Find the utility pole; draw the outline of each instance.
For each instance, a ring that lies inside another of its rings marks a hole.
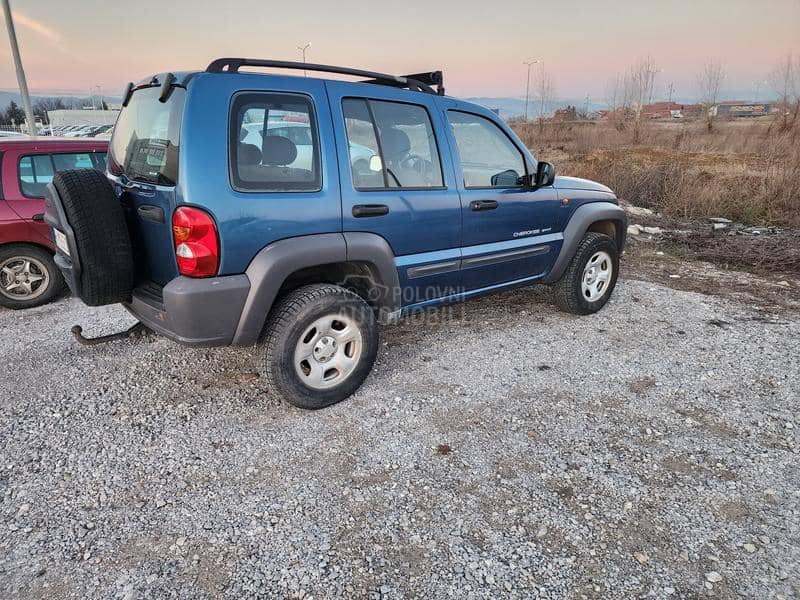
[[[9,0],[1,0],[2,2],[9,39],[16,69],[16,73],[28,125],[28,131],[29,135],[36,135],[37,131],[35,119],[31,103],[25,76],[22,64],[10,7]]]
[[[652,105],[653,103],[654,92],[656,75],[659,73],[663,73],[665,69],[652,69],[648,71],[649,77],[649,104]]]
[[[302,62],[306,64],[306,54],[307,50],[311,47],[311,42],[307,42],[305,45],[301,46],[297,46],[297,48],[302,54]],[[306,70],[304,68],[304,76],[307,76]]]
[[[545,106],[545,95],[547,91],[548,84],[545,80],[544,61],[539,61],[541,65],[541,79],[540,83],[541,87],[540,92],[540,105],[539,118],[540,130],[543,126]]]
[[[530,94],[530,83],[531,67],[532,65],[540,63],[540,60],[535,60],[525,61],[521,64],[527,65],[527,78],[526,93],[524,115],[524,119],[527,123],[528,119],[529,98]]]
[[[769,83],[766,81],[760,81],[760,80],[755,82],[755,97],[754,102],[759,102],[761,86],[763,85],[767,85]]]
[[[589,110],[590,96],[587,92],[585,99],[584,111],[584,115],[587,120],[589,119]]]
[[[672,81],[669,85],[668,90],[668,100],[671,105],[674,88]]]

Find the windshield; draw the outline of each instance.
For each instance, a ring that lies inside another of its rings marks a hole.
[[[159,102],[160,87],[151,87],[137,90],[133,93],[128,104],[121,112],[115,127],[109,150],[109,171],[115,175],[125,175],[131,179],[161,185],[171,186],[176,184],[178,175],[179,136],[186,90],[175,86],[166,102]]]

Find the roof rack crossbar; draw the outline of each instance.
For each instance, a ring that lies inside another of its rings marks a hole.
[[[444,89],[442,84],[443,78],[441,71],[436,71],[404,76],[399,76],[365,70],[329,65],[288,61],[262,59],[234,58],[218,58],[211,62],[205,70],[210,73],[238,72],[241,67],[255,67],[302,70],[341,74],[367,78],[366,83],[372,83],[410,89],[423,92],[443,95]],[[432,89],[435,84],[437,90]]]

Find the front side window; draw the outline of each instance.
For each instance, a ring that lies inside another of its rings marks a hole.
[[[423,106],[394,102],[349,98],[343,100],[343,111],[348,139],[348,146],[353,184],[358,189],[415,188],[443,188],[442,168],[435,137],[427,110]]]
[[[491,120],[474,114],[450,110],[448,117],[456,143],[462,168],[465,188],[501,187],[515,187],[523,185],[526,173],[523,155],[505,133]]]
[[[19,174],[20,188],[24,196],[34,198],[44,198],[46,185],[52,181],[55,172],[66,170],[84,168],[92,168],[102,171],[106,169],[106,153],[67,153],[28,155],[21,158],[19,164]]]
[[[307,97],[294,94],[273,94],[253,93],[236,96],[231,114],[230,159],[232,183],[236,190],[266,192],[317,191],[321,189],[321,177],[320,156],[316,120],[311,102]]]

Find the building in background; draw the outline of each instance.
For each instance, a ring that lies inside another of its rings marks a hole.
[[[713,109],[715,116],[722,117],[751,117],[768,115],[776,110],[772,103],[761,103],[742,101],[722,101]]]
[[[576,107],[571,105],[566,107],[562,108],[556,110],[552,118],[552,122],[565,122],[574,121],[578,120]]]
[[[48,119],[52,127],[91,125],[114,125],[120,110],[104,110],[76,109],[74,110],[55,110],[47,112]]]

